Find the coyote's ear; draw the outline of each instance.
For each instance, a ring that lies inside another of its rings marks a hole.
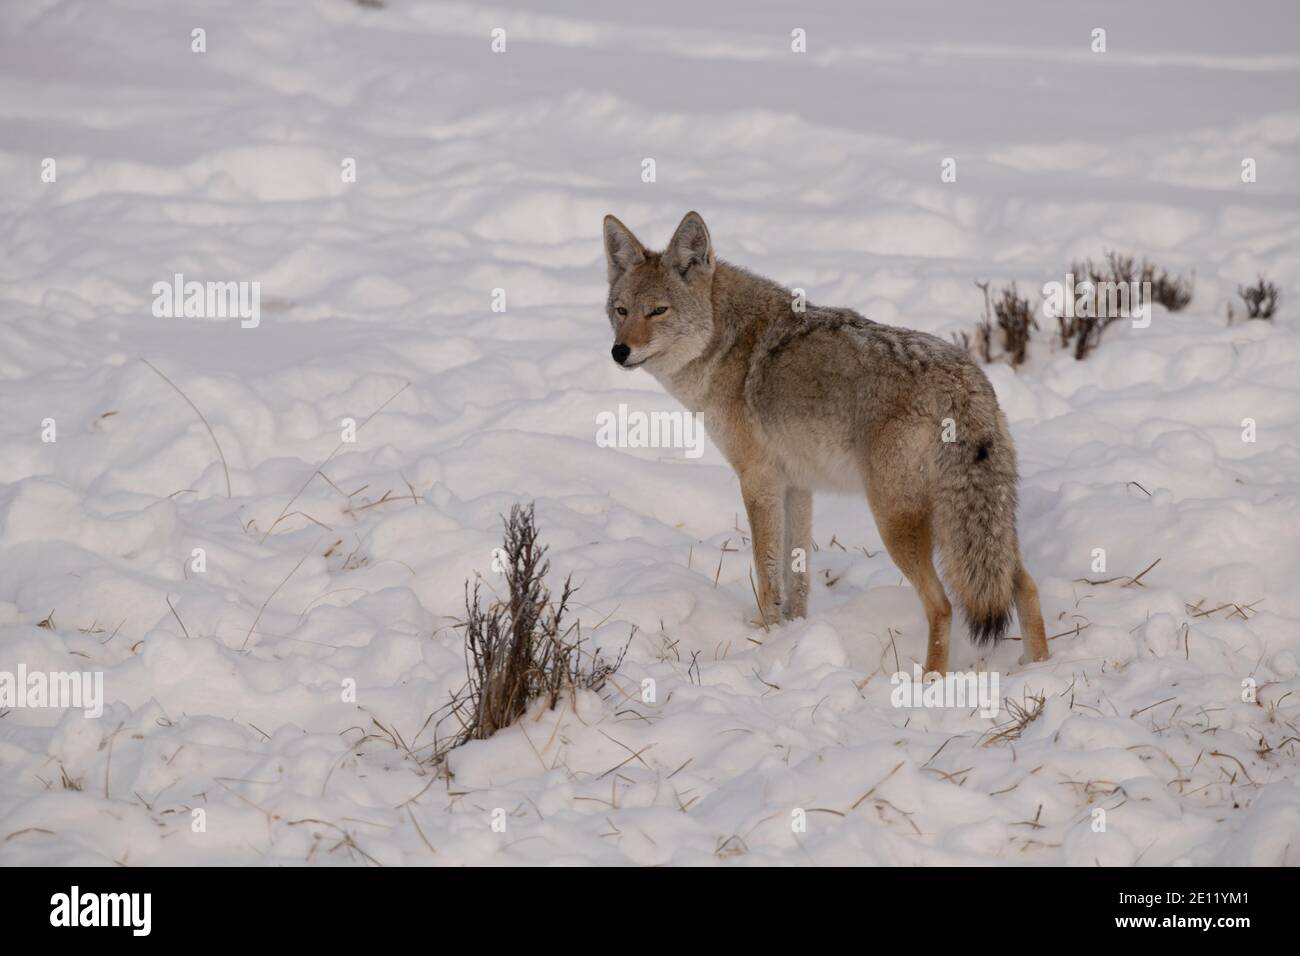
[[[605,250],[607,258],[607,269],[608,279],[611,284],[625,272],[646,260],[645,249],[628,228],[612,215],[607,215],[604,220],[603,229]]]
[[[692,211],[687,213],[679,225],[664,254],[666,260],[685,279],[690,279],[693,269],[696,275],[712,273],[715,263],[714,255],[708,230],[702,218],[697,212]]]

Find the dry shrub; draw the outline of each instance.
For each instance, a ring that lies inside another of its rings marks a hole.
[[[1175,276],[1144,259],[1138,265],[1134,257],[1121,255],[1113,250],[1107,252],[1103,262],[1095,263],[1090,259],[1070,264],[1069,270],[1075,277],[1076,288],[1083,281],[1091,282],[1097,291],[1092,304],[1092,315],[1057,316],[1058,328],[1062,346],[1072,351],[1076,359],[1082,360],[1099,345],[1104,331],[1111,323],[1128,316],[1109,296],[1100,294],[1102,289],[1120,286],[1131,288],[1133,283],[1150,285],[1150,301],[1159,303],[1172,313],[1187,307],[1193,297],[1194,278]],[[1129,315],[1138,303],[1129,301]]]
[[[466,582],[466,618],[458,626],[464,629],[467,681],[447,707],[460,726],[452,738],[435,747],[435,761],[442,760],[451,749],[470,740],[484,739],[517,721],[538,698],[553,708],[563,695],[583,689],[598,690],[622,664],[623,652],[612,662],[588,654],[585,665],[580,622],[566,620],[575,587],[567,576],[559,600],[555,602],[544,580],[549,570],[545,547],[539,544],[533,506],[515,506],[506,520],[502,560],[508,594],[485,605],[480,601],[480,584],[476,581],[472,593]]]
[[[1188,278],[1174,275],[1143,258],[1140,267],[1132,256],[1123,256],[1113,250],[1106,252],[1104,263],[1094,264],[1090,258],[1084,263],[1074,262],[1070,270],[1078,277],[1087,278],[1095,284],[1100,282],[1149,283],[1151,287],[1151,301],[1158,303],[1171,312],[1180,311],[1191,302],[1194,290],[1194,273]]]
[[[1127,294],[1122,298],[1101,294],[1101,290],[1122,286],[1131,290],[1133,284],[1149,284],[1149,301],[1159,303],[1171,312],[1178,312],[1191,303],[1196,274],[1189,277],[1176,276],[1143,258],[1140,264],[1131,256],[1120,255],[1112,249],[1099,264],[1089,259],[1069,264],[1077,286],[1084,281],[1091,282],[1097,293],[1092,301],[1092,315],[1057,316],[1057,332],[1063,348],[1072,351],[1076,359],[1084,359],[1101,344],[1101,333],[1111,324],[1130,315],[1139,302]],[[984,317],[976,327],[974,339],[966,332],[954,334],[953,341],[984,363],[994,362],[996,342],[1000,343],[1000,357],[1015,367],[1023,363],[1032,335],[1039,326],[1027,299],[1022,298],[1014,284],[1002,288],[995,299],[990,296],[988,282],[975,282],[984,295]],[[1256,290],[1242,290],[1243,299],[1249,294],[1256,295]],[[1233,318],[1229,307],[1229,322]]]
[[[970,354],[987,364],[994,360],[993,347],[996,329],[1000,334],[1000,357],[1005,359],[1014,367],[1023,364],[1032,330],[1038,327],[1028,300],[1020,296],[1015,283],[1002,288],[996,301],[990,299],[990,282],[975,282],[984,295],[984,314],[975,329],[974,343],[966,332],[954,336],[954,342]]]
[[[1122,317],[1119,310],[1111,309],[1107,297],[1097,295],[1094,301],[1091,315],[1057,316],[1058,328],[1062,346],[1071,350],[1077,360],[1082,360],[1099,345],[1105,328]],[[1076,290],[1080,281],[1089,281],[1097,288],[1101,288],[1103,283],[1127,283],[1133,280],[1135,266],[1133,257],[1123,257],[1112,251],[1106,253],[1106,262],[1095,265],[1092,260],[1071,263],[1069,270],[1075,277]]]
[[[1195,273],[1186,279],[1178,276],[1171,276],[1166,270],[1161,270],[1157,273],[1153,272],[1150,277],[1142,280],[1151,282],[1151,295],[1153,301],[1160,304],[1171,313],[1180,311],[1192,302],[1193,296]]]
[[[1082,360],[1099,345],[1104,328],[1114,320],[1095,316],[1077,316],[1073,317],[1057,316],[1058,328],[1062,346],[1071,350],[1077,360]]]
[[[1008,288],[1003,288],[1001,297],[992,305],[997,324],[1002,333],[1002,343],[1003,351],[1013,367],[1023,364],[1032,329],[1038,327],[1028,300],[1019,296],[1015,282]],[[988,303],[987,286],[985,292],[987,311]]]
[[[1238,294],[1246,306],[1246,320],[1257,319],[1271,321],[1280,303],[1281,293],[1274,283],[1266,281],[1261,273],[1254,286],[1238,286]],[[1235,317],[1234,310],[1230,302],[1228,308],[1228,323],[1232,323]]]

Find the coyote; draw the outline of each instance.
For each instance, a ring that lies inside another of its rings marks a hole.
[[[812,490],[865,494],[889,554],[923,601],[929,627],[926,673],[947,673],[951,608],[932,560],[935,547],[977,645],[995,643],[1005,634],[1014,602],[1026,645],[1021,662],[1047,660],[1048,649],[1036,586],[1021,560],[1015,527],[1017,459],[1008,427],[987,377],[962,350],[929,334],[876,323],[847,308],[813,307],[775,283],[716,258],[708,230],[699,213],[686,214],[663,253],[649,252],[617,217],[606,216],[603,229],[609,285],[607,313],[614,331],[613,360],[625,369],[643,367],[690,410],[701,413],[706,430],[737,473],[752,533],[760,624],[806,615],[810,573],[793,572],[793,548],[811,553]]]

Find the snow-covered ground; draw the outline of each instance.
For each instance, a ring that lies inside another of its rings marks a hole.
[[[0,706],[0,863],[337,863],[1300,864],[1300,82],[1297,7],[1286,2],[775,4],[420,3],[31,0],[0,15],[0,671],[103,673],[104,712]],[[997,671],[1003,699],[1043,710],[1018,734],[968,708],[894,708],[890,675],[924,659],[923,610],[887,556],[863,500],[818,498],[811,617],[767,632],[753,628],[747,528],[736,480],[716,450],[600,448],[598,414],[677,408],[650,378],[610,362],[600,221],[608,211],[657,244],[692,207],[708,220],[719,254],[839,306],[943,335],[971,328],[983,307],[976,279],[1036,288],[1111,247],[1197,277],[1193,305],[1139,329],[1117,324],[1087,362],[1039,344],[1026,368],[989,367],[1021,452],[1021,544],[1042,593],[1053,659],[1023,668],[1012,640],[981,662],[958,628],[952,666]],[[452,754],[450,779],[429,767],[434,714],[465,678],[459,631],[467,578],[501,586],[490,566],[503,511],[534,499],[556,577],[573,572],[586,633],[612,654],[637,630],[613,684]],[[260,281],[260,324],[153,316],[153,283]],[[1261,271],[1284,290],[1279,319],[1226,326],[1224,305]],[[957,160],[957,182],[939,181],[944,157]],[[807,31],[807,53],[791,52],[793,29]]]

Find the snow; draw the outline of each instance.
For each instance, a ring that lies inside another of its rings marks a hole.
[[[8,864],[1300,864],[1300,431],[1300,255],[1300,140],[1292,3],[1008,3],[989,17],[958,4],[788,6],[527,4],[288,2],[143,5],[120,0],[50,0],[9,8],[0,27],[0,243],[0,671],[102,672],[105,709],[0,708],[0,862]],[[1032,290],[1112,247],[1197,276],[1193,305],[1139,330],[1118,323],[1084,363],[1040,341],[1024,369],[988,368],[1021,453],[1021,546],[1042,593],[1053,659],[1022,668],[1016,640],[981,658],[958,630],[952,667],[996,671],[1005,700],[1044,708],[1014,739],[973,708],[893,708],[890,677],[924,658],[921,604],[889,559],[862,500],[819,497],[811,618],[755,630],[746,523],[735,477],[709,441],[697,460],[680,449],[599,447],[597,415],[679,410],[651,379],[610,362],[600,221],[611,210],[648,242],[662,243],[688,208],[705,215],[720,255],[808,292],[809,299],[943,335],[970,329],[982,309],[976,279]],[[614,683],[452,753],[450,778],[431,769],[432,715],[465,679],[459,631],[466,579],[502,586],[490,567],[504,511],[534,499],[556,579],[574,574],[585,633],[611,656],[635,633]],[[261,282],[261,320],[154,318],[151,287],[179,273],[194,281]],[[1225,325],[1224,305],[1261,271],[1284,290],[1278,320]],[[202,421],[158,373],[172,379],[209,421],[230,478]],[[1108,28],[1108,53],[1089,51],[1092,27]],[[789,51],[794,27],[807,29],[808,53]],[[958,182],[939,182],[946,156],[958,159]],[[339,446],[345,417],[358,423],[357,441]],[[1257,160],[1258,182],[1241,182],[1244,157]],[[643,158],[657,159],[657,182],[641,182]]]

